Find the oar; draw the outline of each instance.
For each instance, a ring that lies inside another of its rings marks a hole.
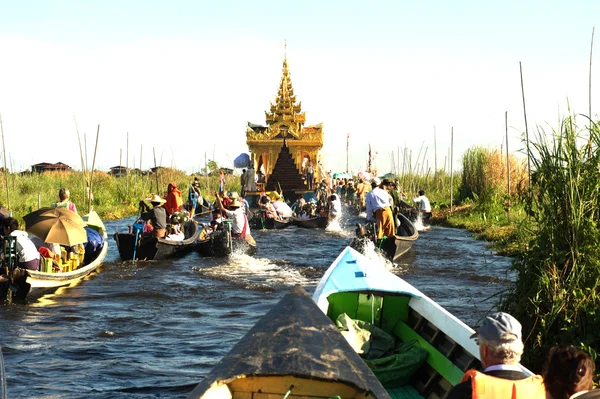
[[[140,205],[138,215],[136,222],[133,227],[134,229],[134,243],[133,256],[132,260],[135,261],[136,259],[136,255],[138,243],[138,238],[140,233],[143,228],[139,230],[136,226],[136,225],[139,220],[141,216],[142,211],[142,207]]]

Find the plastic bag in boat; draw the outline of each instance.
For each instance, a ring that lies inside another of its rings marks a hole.
[[[389,354],[393,353],[395,345],[395,338],[380,328],[369,323],[359,320],[355,320],[349,317],[346,313],[341,313],[336,320],[336,325],[342,334],[359,355],[366,359],[376,359]]]
[[[364,360],[384,387],[389,388],[399,387],[410,383],[414,374],[416,373],[426,360],[428,356],[428,352],[424,349],[418,346],[415,342],[404,342],[395,354],[383,358],[371,360]]]

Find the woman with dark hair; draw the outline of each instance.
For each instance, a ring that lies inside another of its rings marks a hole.
[[[545,366],[543,375],[547,393],[551,399],[566,399],[578,397],[578,399],[591,398],[600,398],[600,390],[592,390],[593,386],[593,379],[595,372],[595,365],[590,355],[585,351],[572,346],[556,346],[550,350],[547,362]]]

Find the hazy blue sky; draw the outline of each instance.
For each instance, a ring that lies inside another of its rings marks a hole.
[[[529,127],[556,125],[560,116],[566,114],[569,104],[574,113],[588,114],[589,51],[592,29],[600,17],[599,1],[382,1],[378,2],[338,1],[103,1],[0,0],[0,105],[7,147],[16,169],[26,169],[32,163],[61,161],[80,168],[74,115],[92,153],[97,124],[101,124],[97,165],[102,169],[119,164],[119,148],[125,153],[127,131],[130,137],[130,163],[139,163],[140,147],[143,143],[143,168],[153,166],[152,147],[165,166],[173,165],[186,171],[198,170],[204,163],[204,153],[226,167],[240,152],[246,152],[245,131],[246,122],[265,124],[264,112],[274,99],[280,81],[285,42],[294,89],[307,115],[307,124],[324,123],[326,161],[330,170],[345,170],[345,136],[350,133],[350,170],[365,169],[369,142],[378,154],[377,167],[384,173],[391,169],[390,153],[404,147],[413,151],[413,161],[424,142],[429,164],[433,168],[433,131],[438,133],[438,167],[442,165],[450,143],[450,129],[454,128],[456,159],[472,145],[500,146],[505,138],[504,113],[508,111],[510,151],[522,149],[521,136],[524,126],[518,61],[522,61]],[[596,44],[592,78],[592,115],[600,114],[600,48]]]

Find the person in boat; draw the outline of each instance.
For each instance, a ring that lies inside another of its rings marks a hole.
[[[277,218],[278,216],[277,212],[270,200],[270,199],[267,195],[263,195],[260,199],[259,201],[259,205],[260,209],[264,212],[265,216],[265,218]]]
[[[291,208],[283,199],[279,193],[275,193],[275,199],[272,203],[274,209],[275,209],[278,216],[278,219],[285,219],[293,216],[293,212]]]
[[[19,230],[19,225],[18,220],[12,217],[9,217],[2,220],[2,225],[4,232],[4,236],[12,237],[16,237],[16,246],[18,267],[30,270],[38,270],[40,263],[40,255],[37,248],[25,231]]]
[[[327,185],[325,181],[322,181],[319,186],[315,191],[315,197],[319,205],[324,205],[329,197],[329,192],[327,188]]]
[[[166,240],[171,241],[182,241],[186,238],[182,230],[181,232],[181,227],[179,224],[175,224],[170,226],[169,233],[165,238]]]
[[[201,212],[204,200],[200,191],[200,186],[198,178],[194,178],[194,180],[190,187],[188,191],[188,200],[190,211],[192,210]]]
[[[356,187],[356,193],[357,199],[359,202],[361,209],[365,207],[366,203],[365,197],[366,197],[367,190],[368,186],[366,182],[362,177],[357,184]]]
[[[356,202],[356,188],[353,180],[349,180],[347,185],[346,188],[346,194],[345,201],[349,206],[353,206]]]
[[[52,207],[57,208],[66,208],[76,213],[77,213],[77,209],[74,203],[70,201],[70,191],[66,188],[60,188],[58,193],[59,201],[52,204]]]
[[[221,211],[226,217],[232,221],[231,231],[232,237],[239,237],[247,240],[251,239],[250,229],[247,217],[244,211],[241,206],[241,203],[236,199],[231,202],[228,210],[224,207],[218,192],[215,192],[216,202],[219,206]]]
[[[152,205],[151,210],[149,207],[144,201],[140,201],[139,206],[142,212],[140,218],[144,221],[149,222],[152,229],[152,235],[158,238],[165,238],[167,231],[167,214],[166,210],[163,206],[167,200],[162,199],[159,195],[155,194],[151,198],[147,199]]]
[[[480,372],[473,369],[466,372],[461,382],[452,388],[447,394],[446,399],[470,398],[523,398],[527,399],[540,398],[545,398],[545,387],[541,376],[528,377],[519,366],[524,346],[522,340],[522,328],[520,323],[513,317],[507,313],[499,312],[486,317],[479,329],[470,337],[478,341],[481,364],[484,370]]]
[[[424,225],[428,223],[432,215],[432,211],[429,199],[425,195],[424,190],[418,190],[419,197],[413,198],[413,202],[415,203],[422,214],[423,221]]]
[[[336,194],[332,194],[329,198],[329,206],[328,217],[330,221],[338,221],[341,219],[342,213],[342,208],[341,201],[340,197]]]
[[[292,205],[291,208],[292,210],[296,216],[302,216],[300,215],[305,204],[306,204],[306,200],[300,195],[297,199]]]
[[[395,234],[393,219],[393,215],[391,210],[391,206],[389,202],[389,194],[385,190],[381,188],[381,180],[376,177],[371,181],[372,189],[366,196],[366,217],[368,221],[377,221],[377,234],[376,236],[378,241],[384,237],[393,237]]]
[[[588,352],[573,346],[555,346],[550,350],[548,358],[544,368],[543,377],[549,399],[590,398],[600,398],[600,389],[593,390],[594,385],[593,380],[595,373],[595,364]]]
[[[177,188],[176,183],[172,182],[168,184],[167,196],[166,199],[165,207],[164,207],[168,215],[172,215],[176,212],[182,211],[183,205],[183,201],[181,192]]]

